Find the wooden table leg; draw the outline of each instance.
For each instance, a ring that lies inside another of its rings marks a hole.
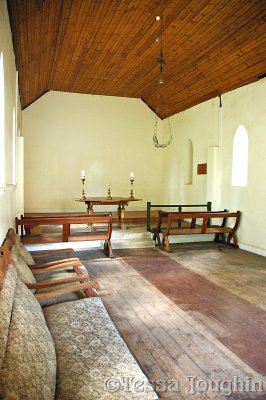
[[[87,212],[89,216],[92,216],[93,214],[93,205],[89,202],[85,204],[87,204]],[[89,230],[89,231],[93,231],[94,229],[93,225],[90,223],[88,223],[87,226]]]
[[[62,241],[64,242],[68,242],[70,234],[70,224],[63,224],[63,234]]]
[[[118,215],[119,225],[121,229],[126,230],[127,228],[125,222],[125,207],[120,205],[118,207]]]

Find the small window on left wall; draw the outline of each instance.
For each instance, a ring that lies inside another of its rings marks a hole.
[[[1,51],[0,56],[0,187],[4,187],[5,183],[5,95],[4,74],[4,65],[3,54]]]
[[[16,155],[17,151],[16,146],[17,148],[17,126],[16,109],[17,108],[13,107],[13,112],[12,131],[12,184],[15,185],[16,183]]]

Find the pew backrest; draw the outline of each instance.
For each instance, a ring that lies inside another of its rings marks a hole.
[[[169,212],[159,211],[159,220],[156,233],[155,234],[155,238],[160,245],[160,232],[162,235],[162,248],[169,251],[169,241],[168,237],[172,235],[181,235],[204,234],[215,234],[215,241],[220,241],[229,245],[232,238],[233,240],[233,246],[238,248],[238,242],[236,234],[236,231],[239,225],[241,212],[240,211],[234,212],[222,211],[200,212]],[[183,227],[179,224],[175,225],[175,221],[184,221]],[[162,221],[166,220],[166,227],[162,227]],[[231,226],[227,225],[229,220],[231,221]],[[225,234],[228,234],[226,242],[225,240]],[[218,223],[213,225],[215,219]]]
[[[154,230],[151,225],[151,212],[152,208],[155,208],[160,210],[163,208],[178,210],[178,212],[182,212],[184,208],[187,209],[192,209],[196,211],[198,209],[204,209],[201,211],[211,211],[212,206],[212,202],[207,201],[209,202],[202,204],[167,204],[152,204],[151,202],[147,202],[147,231],[151,231],[150,232],[154,231]],[[188,210],[191,211],[193,210]]]

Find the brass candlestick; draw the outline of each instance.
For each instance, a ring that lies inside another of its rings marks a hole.
[[[85,190],[84,189],[85,177],[81,177],[82,187],[82,194],[81,199],[84,200],[86,199]]]
[[[129,200],[134,200],[133,189],[134,177],[130,177],[131,187],[130,195]]]
[[[111,195],[111,191],[109,183],[107,186],[108,190],[108,194],[107,199],[110,200],[112,199]]]

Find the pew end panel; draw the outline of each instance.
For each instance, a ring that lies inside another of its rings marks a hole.
[[[176,212],[160,212],[159,219],[163,220],[167,219],[167,224],[165,229],[160,225],[162,236],[161,244],[158,239],[159,235],[159,230],[156,234],[156,239],[163,250],[170,252],[170,247],[169,236],[174,235],[184,235],[207,234],[214,234],[214,241],[238,248],[238,239],[236,234],[239,224],[241,215],[240,211],[235,212],[221,211],[214,211],[210,212],[194,212],[190,213],[186,212],[182,213]],[[182,221],[181,225],[177,222]],[[214,220],[218,223],[214,224]],[[185,220],[185,226],[183,225]]]

